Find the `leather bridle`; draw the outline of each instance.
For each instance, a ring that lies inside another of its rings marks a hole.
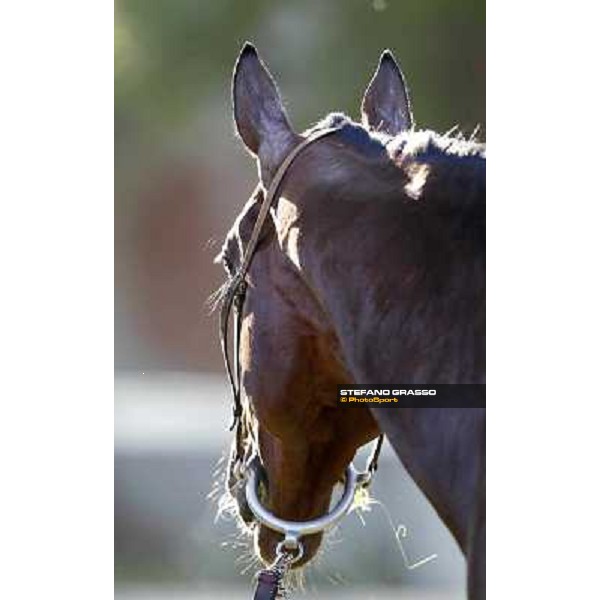
[[[246,468],[258,460],[257,454],[247,464],[244,460],[244,441],[246,433],[241,396],[240,342],[244,303],[247,287],[246,277],[261,237],[262,230],[270,209],[278,197],[283,180],[296,157],[305,149],[319,140],[340,131],[338,127],[315,131],[291,150],[277,170],[260,207],[259,212],[239,268],[229,282],[223,299],[220,314],[220,337],[221,347],[233,397],[233,420],[230,430],[236,429],[236,440],[230,470],[234,472],[236,479],[246,478],[246,492],[250,508],[258,520],[272,528],[287,534],[297,531],[296,542],[301,533],[298,526],[303,524],[284,521],[272,515],[261,506],[256,493],[255,470]],[[352,497],[348,499],[349,491],[344,492],[345,504],[339,503],[330,515],[337,511],[336,518],[326,523],[316,529],[307,528],[306,534],[325,529],[340,518],[349,510],[354,493],[354,487],[367,485],[376,470],[384,436],[379,436],[365,472],[358,473],[351,464],[346,471],[346,489],[350,490],[349,481],[353,481]],[[233,365],[228,353],[229,322],[232,310],[234,314],[234,329],[233,334],[234,358]]]

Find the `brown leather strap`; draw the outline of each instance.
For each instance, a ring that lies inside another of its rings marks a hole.
[[[368,472],[372,475],[377,471],[379,458],[382,448],[384,440],[384,436],[382,433],[378,438],[376,445],[370,458],[368,464],[367,468]]]
[[[251,237],[246,248],[245,255],[237,275],[240,279],[244,279],[248,270],[259,240],[263,225],[265,221],[269,210],[274,201],[278,196],[281,183],[293,161],[305,148],[320,139],[339,131],[340,127],[334,127],[317,131],[305,139],[293,149],[286,157],[278,169],[270,185],[265,198],[260,209]]]
[[[228,287],[227,292],[223,300],[220,316],[220,329],[221,347],[228,377],[232,391],[234,402],[233,422],[230,429],[237,427],[237,438],[236,459],[240,459],[242,451],[241,446],[241,385],[239,367],[239,338],[243,308],[243,300],[246,284],[245,279],[258,244],[260,240],[261,233],[270,208],[279,194],[279,188],[289,168],[296,157],[308,146],[320,139],[336,132],[340,128],[328,128],[314,133],[305,139],[288,154],[278,169],[270,185],[265,198],[262,203],[240,267]],[[228,349],[228,327],[230,314],[235,305],[236,311],[236,321],[235,328],[236,338],[234,342],[236,355],[234,366],[230,361]]]

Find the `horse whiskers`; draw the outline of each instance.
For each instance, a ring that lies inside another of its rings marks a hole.
[[[305,592],[305,582],[307,567],[305,566],[292,571],[288,575],[287,586],[290,591],[296,591]]]
[[[209,501],[219,503],[219,497],[223,492],[223,487],[224,483],[223,479],[222,474],[215,474],[211,489],[207,494],[205,498]]]
[[[240,568],[239,573],[240,575],[244,575],[252,569],[259,567],[259,561],[249,550],[235,559],[234,564]]]
[[[321,575],[335,585],[342,585],[346,583],[344,576],[338,573],[331,575],[331,570],[328,566],[328,551],[342,542],[339,527],[336,527],[327,534],[323,539],[322,545],[313,559],[309,564],[305,566],[303,573],[306,577],[306,584],[310,583],[309,578],[313,572]],[[316,591],[317,587],[316,582],[312,582],[311,588]]]
[[[327,553],[334,546],[339,544],[343,540],[337,539],[340,529],[336,527],[323,537],[321,545],[317,552],[310,562],[302,567],[297,569],[292,572],[291,579],[289,583],[290,590],[298,590],[306,593],[307,586],[310,582],[308,580],[313,572],[323,574],[327,572],[320,568],[322,564],[327,561]],[[336,583],[344,583],[341,577]],[[317,588],[313,583],[313,588]]]
[[[260,561],[252,549],[250,544],[245,546],[245,551],[236,558],[235,563],[241,567],[240,575],[244,575],[252,569],[257,569],[260,565]]]
[[[242,481],[236,482],[230,490],[227,484],[227,457],[225,452],[218,461],[213,471],[214,480],[211,490],[206,497],[217,505],[215,523],[222,518],[235,521],[237,525],[237,532],[228,536],[228,539],[221,543],[221,547],[239,552],[234,561],[240,568],[240,574],[244,575],[253,569],[259,569],[261,565],[260,559],[254,547],[253,528],[245,525],[238,515],[238,506],[234,496],[239,486],[244,485]],[[340,528],[336,527],[324,537],[320,548],[311,561],[306,565],[290,572],[288,576],[288,585],[290,590],[306,591],[306,586],[312,571],[321,573],[335,583],[345,583],[342,577],[332,578],[320,568],[328,551],[342,541],[339,535]],[[371,502],[369,495],[365,494],[357,499],[355,509],[366,510]]]
[[[261,562],[254,549],[253,536],[253,527],[245,525],[239,517],[238,506],[233,494],[243,482],[239,481],[235,483],[231,491],[227,486],[227,457],[225,452],[219,460],[213,472],[214,479],[211,491],[206,495],[209,500],[217,504],[215,523],[223,518],[234,521],[237,526],[237,531],[230,535],[230,539],[220,544],[224,548],[229,548],[235,551],[242,550],[234,562],[241,567],[240,574],[244,575],[250,570],[259,566]]]
[[[251,539],[243,532],[239,531],[230,535],[230,541],[225,541],[221,543],[221,548],[229,548],[235,551],[241,551],[239,555],[234,559],[234,563],[242,568],[241,569],[240,574],[245,574],[251,569],[258,566],[259,560],[255,554]]]
[[[238,521],[238,507],[235,500],[227,490],[219,496],[215,520],[217,522],[223,518],[230,520],[234,519],[234,520]]]
[[[249,561],[248,565],[245,566],[240,572],[241,575],[244,575],[250,571],[251,569],[256,570],[260,567],[260,562],[258,558],[254,557],[253,559]]]
[[[208,500],[217,504],[217,508],[215,518],[216,523],[222,518],[232,519],[237,517],[237,504],[227,488],[226,481],[226,470],[225,465],[226,458],[224,454],[217,463],[213,473],[214,478],[211,491],[206,496]]]
[[[241,548],[243,551],[247,551],[250,549],[250,545],[246,539],[240,538],[239,533],[230,534],[230,541],[224,541],[220,544],[222,548],[230,548],[233,550],[237,550]]]

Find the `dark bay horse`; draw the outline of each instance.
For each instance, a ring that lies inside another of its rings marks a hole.
[[[321,515],[328,510],[333,488],[359,447],[385,432],[401,461],[449,528],[467,559],[469,598],[479,599],[485,596],[485,409],[448,408],[371,409],[365,406],[343,407],[337,403],[336,385],[379,383],[484,383],[485,357],[485,150],[483,145],[457,137],[415,130],[404,78],[392,55],[386,50],[364,95],[360,125],[342,114],[331,114],[303,136],[293,131],[273,79],[249,43],[240,53],[233,79],[234,118],[241,141],[257,160],[260,183],[231,228],[219,258],[232,279],[239,267],[268,187],[283,160],[307,136],[325,128],[337,127],[337,132],[306,147],[286,172],[246,277],[248,287],[242,318],[239,348],[247,444],[255,445],[264,468],[265,486],[263,500],[273,513],[287,520],[304,521]],[[282,534],[255,524],[256,550],[265,562],[271,562]],[[305,553],[300,565],[312,559],[320,544],[320,533],[303,539]],[[241,501],[240,514],[249,520]]]

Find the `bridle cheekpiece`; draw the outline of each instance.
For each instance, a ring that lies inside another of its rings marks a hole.
[[[239,268],[229,283],[222,302],[220,317],[220,341],[226,369],[233,396],[233,420],[230,430],[236,429],[235,447],[230,465],[230,475],[238,482],[245,482],[243,491],[247,505],[258,522],[282,534],[284,538],[278,545],[276,551],[277,558],[271,568],[260,572],[256,598],[260,597],[260,586],[264,583],[266,592],[280,589],[284,574],[291,565],[302,558],[304,550],[300,540],[302,536],[318,533],[334,527],[352,507],[357,489],[368,487],[376,470],[384,436],[379,436],[365,471],[360,472],[351,464],[346,468],[343,494],[331,511],[323,516],[307,521],[297,522],[281,519],[264,507],[260,500],[259,491],[261,465],[257,453],[245,460],[244,440],[247,433],[241,396],[240,342],[244,305],[247,288],[246,277],[259,242],[262,230],[270,209],[279,195],[281,184],[295,158],[308,146],[323,138],[339,131],[340,126],[315,131],[291,150],[277,170],[263,200]],[[229,322],[232,311],[234,315],[234,328],[233,335],[234,359],[233,365],[228,353]]]

